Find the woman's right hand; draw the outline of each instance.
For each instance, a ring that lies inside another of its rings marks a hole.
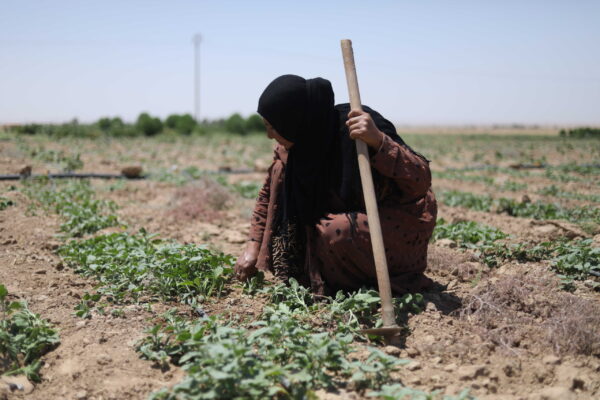
[[[245,281],[256,274],[258,271],[256,267],[260,246],[260,243],[253,241],[249,241],[244,252],[242,254],[238,259],[234,268],[235,274],[237,279],[241,281]]]

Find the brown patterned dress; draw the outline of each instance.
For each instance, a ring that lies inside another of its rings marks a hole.
[[[392,289],[397,294],[422,290],[430,285],[431,281],[423,274],[427,265],[427,246],[435,225],[437,213],[437,204],[431,188],[431,175],[428,163],[405,147],[395,142],[386,136],[379,150],[371,152],[371,167],[385,178],[376,188],[379,195],[378,203]],[[307,247],[303,281],[311,285],[314,292],[321,294],[329,293],[339,290],[351,290],[366,286],[376,288],[377,282],[367,219],[364,213],[348,214],[327,214],[308,232]],[[287,152],[284,147],[276,144],[274,159],[265,182],[259,194],[252,217],[250,239],[261,244],[256,268],[260,270],[273,272],[274,252],[273,244],[274,220],[278,205],[278,197],[283,180],[284,168],[287,158]]]

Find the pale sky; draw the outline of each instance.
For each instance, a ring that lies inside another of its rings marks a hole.
[[[201,33],[201,117],[214,118],[237,112],[247,115],[255,111],[261,91],[274,77],[291,72],[308,78],[320,76],[332,81],[338,103],[348,101],[339,42],[345,37],[353,40],[362,100],[398,124],[600,124],[600,1],[508,1],[311,1],[124,1],[56,1],[0,0],[0,123],[62,122],[75,118],[88,123],[104,116],[119,116],[132,121],[142,110],[164,118],[171,113],[193,112],[193,34]]]

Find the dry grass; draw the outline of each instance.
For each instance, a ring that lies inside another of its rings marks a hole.
[[[230,192],[220,184],[209,178],[204,178],[177,190],[171,202],[171,206],[166,215],[174,222],[194,220],[212,221],[221,217],[221,212],[226,209],[232,206],[233,200]]]
[[[600,356],[600,306],[592,301],[564,293],[562,307],[558,310],[548,319],[544,325],[546,329],[547,338],[553,345],[556,353],[571,353],[589,355]]]
[[[558,354],[575,354],[594,355],[600,352],[600,306],[589,300],[556,290],[558,284],[555,277],[543,270],[529,272],[502,276],[496,279],[490,279],[465,299],[464,306],[459,312],[460,318],[468,322],[481,337],[509,352],[519,354],[534,347],[541,347],[544,352],[551,348]]]
[[[478,274],[490,270],[482,264],[475,262],[470,254],[456,250],[432,245],[430,245],[428,251],[428,268],[427,272],[437,276],[446,277],[452,276],[457,278],[462,282],[467,282],[477,278]]]

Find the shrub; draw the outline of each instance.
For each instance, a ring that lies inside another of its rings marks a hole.
[[[196,128],[197,124],[194,118],[189,114],[184,114],[180,115],[176,114],[171,114],[165,121],[165,125],[179,133],[183,134],[188,135]]]
[[[112,118],[104,117],[99,119],[96,123],[99,129],[105,133],[112,133],[121,130],[125,125],[121,118],[117,117]]]
[[[563,137],[580,138],[600,138],[600,128],[584,127],[577,128],[566,130],[561,130],[559,134]]]
[[[44,129],[44,126],[40,124],[26,124],[24,125],[18,126],[14,128],[17,133],[22,134],[26,134],[30,135],[42,133]]]
[[[226,131],[233,133],[240,134],[246,134],[246,123],[243,117],[239,113],[235,113],[229,117],[225,122],[225,127]]]
[[[140,132],[147,136],[153,136],[161,132],[163,128],[163,125],[160,119],[155,117],[151,117],[148,113],[141,113],[138,118],[136,122],[136,129]]]
[[[257,114],[251,114],[246,121],[246,130],[249,132],[264,132],[266,131],[264,123],[261,116]]]

